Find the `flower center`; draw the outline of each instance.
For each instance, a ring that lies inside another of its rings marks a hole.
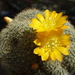
[[[45,23],[43,23],[45,26],[46,31],[47,30],[51,30],[55,28],[56,26],[55,27],[56,24],[55,19],[51,18],[53,17],[48,17],[50,18],[46,20]]]
[[[59,38],[53,37],[50,39],[49,39],[45,46],[46,47],[52,52],[54,49],[55,51],[57,47],[60,46],[61,46],[61,44],[59,40],[57,39]]]

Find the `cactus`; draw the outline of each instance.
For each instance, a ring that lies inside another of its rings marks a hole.
[[[37,47],[33,42],[34,38],[35,40],[36,33],[33,33],[34,30],[29,26],[30,22],[31,19],[34,18],[37,13],[39,13],[43,14],[43,12],[39,10],[35,9],[27,9],[29,10],[25,10],[18,14],[12,21],[12,22],[9,23],[6,28],[3,29],[0,33],[0,53],[1,63],[4,67],[5,68],[9,70],[10,70],[13,75],[67,75],[73,70],[75,70],[75,57],[74,59],[75,55],[75,42],[74,44],[75,40],[75,34],[74,36],[75,31],[73,25],[69,22],[66,23],[70,28],[66,30],[65,29],[65,33],[67,33],[71,35],[71,39],[70,39],[72,43],[71,44],[70,55],[68,56],[64,56],[64,60],[62,62],[50,60],[51,61],[41,61],[40,57],[36,56],[38,55],[33,54],[33,49]]]

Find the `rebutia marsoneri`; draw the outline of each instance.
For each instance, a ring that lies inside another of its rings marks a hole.
[[[31,19],[36,17],[35,15],[38,13],[43,14],[43,11],[42,11],[35,9],[27,9],[29,10],[25,10],[18,14],[12,21],[13,22],[8,23],[8,24],[0,33],[0,53],[1,63],[4,67],[17,75],[23,75],[21,74],[26,75],[67,75],[73,70],[75,70],[75,63],[74,65],[75,61],[75,33],[74,35],[75,31],[73,25],[69,22],[68,22],[65,24],[69,26],[69,29],[66,29],[65,32],[66,33],[71,35],[71,39],[70,37],[71,43],[71,48],[69,49],[70,53],[70,55],[66,56],[65,55],[62,62],[58,61],[52,61],[54,60],[46,61],[41,61],[40,57],[34,54],[33,53],[34,48],[38,47],[33,43],[34,38],[35,40],[36,33],[33,33],[34,30],[29,26],[30,22]]]

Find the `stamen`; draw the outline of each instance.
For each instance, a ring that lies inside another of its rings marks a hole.
[[[61,44],[59,40],[55,37],[51,37],[53,38],[49,39],[45,46],[52,51],[55,49],[57,48],[55,47],[61,46]]]

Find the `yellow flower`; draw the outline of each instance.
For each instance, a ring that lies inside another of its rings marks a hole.
[[[38,54],[38,56],[41,56],[42,61],[45,61],[51,59],[55,61],[56,60],[62,61],[63,57],[62,54],[67,55],[69,55],[68,47],[70,43],[70,39],[69,41],[70,35],[66,34],[63,35],[63,31],[64,30],[60,29],[56,31],[54,30],[53,30],[49,32],[38,32],[37,35],[36,39],[34,41],[35,44],[39,46],[40,47],[35,48],[34,50],[34,54]]]
[[[44,12],[44,16],[40,15],[42,14],[37,14],[36,17],[38,18],[33,18],[31,21],[30,27],[31,27],[38,32],[47,31],[55,30],[60,29],[68,29],[68,26],[67,26],[63,24],[67,22],[66,18],[68,17],[66,16],[62,16],[62,13],[56,13],[56,11],[50,12],[49,10],[45,10]]]

